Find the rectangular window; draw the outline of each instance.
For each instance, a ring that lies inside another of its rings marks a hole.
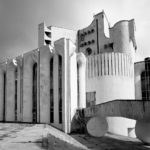
[[[86,92],[86,107],[88,107],[92,106],[96,104],[96,92],[95,91],[93,92]]]

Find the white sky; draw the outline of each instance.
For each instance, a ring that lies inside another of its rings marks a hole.
[[[136,29],[136,35],[137,47],[136,60],[143,60],[144,57],[150,56],[149,44],[150,42],[149,38],[150,32],[150,0],[0,0],[0,61],[13,57],[17,56],[22,53],[28,51],[35,49],[38,45],[38,24],[45,21],[48,26],[53,25],[71,29],[76,30],[83,28],[89,25],[93,19],[93,15],[104,10],[106,14],[111,26],[113,26],[117,21],[122,20],[129,20],[133,18],[135,19]]]

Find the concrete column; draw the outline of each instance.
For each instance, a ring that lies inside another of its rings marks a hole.
[[[53,56],[53,53],[50,53],[50,51],[49,47],[45,46],[44,46],[40,48],[40,122],[43,123],[50,123],[50,70],[51,72],[50,67],[50,60]],[[58,112],[57,113],[58,115]]]
[[[104,73],[105,69],[104,64],[104,54],[101,54],[101,62],[102,72],[102,76],[106,75]]]
[[[64,132],[69,133],[70,133],[71,127],[71,121],[74,115],[75,111],[77,107],[77,73],[76,75],[77,69],[76,57],[74,54],[76,46],[68,39],[64,39],[64,38],[55,42],[55,50],[56,54],[60,55],[61,55],[62,59],[62,114],[63,120],[62,124],[59,124],[59,128],[63,130]],[[53,112],[56,112],[55,117],[56,118],[60,117],[56,114],[58,114],[58,105],[58,56],[56,55],[54,57],[54,62],[55,66],[54,71],[55,76],[54,77],[54,102],[55,100],[54,109],[55,111]],[[86,68],[86,63],[84,67]],[[57,123],[56,121],[55,125]]]
[[[3,70],[0,70],[0,121],[3,121],[3,116],[4,102],[4,75]]]
[[[6,96],[7,94],[6,101],[6,121],[15,121],[15,71],[16,67],[13,63],[12,60],[10,60],[7,62],[6,79],[7,81],[6,82],[7,86],[6,84]]]
[[[23,87],[22,80],[22,70],[23,72],[22,67],[22,56],[19,56],[16,58],[17,62],[17,121],[20,121],[18,122],[22,121],[22,85]]]
[[[56,53],[54,56],[54,64],[55,64],[53,69],[54,73],[54,79],[53,77],[54,81],[54,124],[57,128],[59,125],[59,120],[58,120],[59,118],[58,113],[59,115],[58,104],[58,56]]]
[[[5,88],[4,83],[4,77],[5,67],[6,67],[5,63],[3,64],[1,64],[0,67],[0,121],[3,121],[4,119],[4,108],[5,110],[4,106],[5,108],[4,103],[4,96],[5,92],[4,94],[5,89],[3,88]]]
[[[77,107],[81,108],[85,108],[86,106],[86,91],[85,86],[86,88],[86,81],[85,83],[86,79],[85,73],[86,65],[86,58],[83,53],[78,53],[77,56],[78,69],[80,70],[78,70],[79,76],[79,80],[78,78],[79,82],[79,90],[77,91],[79,91],[78,95],[79,93],[79,98],[78,102],[79,100],[79,106]]]
[[[38,59],[37,54],[38,54],[37,51],[32,51],[29,53],[24,54],[23,59],[24,59],[23,64],[23,122],[32,122],[33,117],[32,119],[33,114],[32,113],[33,93],[33,64],[38,61],[36,60]]]

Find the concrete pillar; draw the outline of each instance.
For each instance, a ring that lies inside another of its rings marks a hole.
[[[5,107],[4,103],[5,105],[4,101],[5,93],[4,94],[5,90],[4,82],[5,84],[4,80],[4,76],[6,64],[4,63],[5,64],[0,64],[0,121],[4,121],[4,115]]]
[[[7,63],[6,78],[7,81],[6,82],[7,86],[6,84],[6,93],[7,97],[6,98],[6,121],[15,121],[15,73],[16,67],[13,62],[13,60],[8,60]]]
[[[54,102],[55,100],[54,107],[55,119],[59,118],[58,113],[59,112],[58,108],[58,103],[59,99],[58,94],[58,56],[60,55],[62,58],[62,124],[60,124],[58,123],[59,126],[58,127],[67,133],[70,133],[71,124],[71,120],[76,109],[77,105],[76,106],[77,100],[77,96],[76,94],[77,88],[76,70],[76,55],[74,58],[73,55],[75,51],[75,45],[68,39],[63,38],[55,42],[55,49],[54,64],[55,64],[54,71],[55,76],[54,77]],[[57,124],[56,120],[55,122],[55,126]],[[74,91],[75,93],[72,92]],[[72,61],[71,59],[72,57]],[[74,84],[71,84],[72,83]],[[73,88],[75,89],[72,89]]]
[[[86,58],[84,54],[82,53],[78,53],[77,56],[78,72],[79,76],[78,80],[79,80],[78,84],[79,82],[79,88],[78,90],[79,94],[78,92],[79,96],[78,95],[79,106],[77,107],[81,108],[85,108],[86,106],[86,91],[85,86],[86,88],[86,81],[85,83],[86,79],[86,74],[85,76],[86,69],[85,71],[86,67]]]
[[[54,73],[54,79],[53,77],[54,83],[54,126],[58,127],[59,129],[59,119],[58,121],[59,117],[58,114],[59,116],[58,103],[58,56],[56,53],[54,56],[54,63],[55,65],[53,69]]]
[[[50,123],[50,70],[51,72],[50,67],[50,60],[53,56],[53,53],[51,53],[49,48],[48,46],[44,46],[39,49],[40,51],[40,122],[43,123]]]
[[[22,121],[22,117],[23,113],[22,108],[23,98],[22,100],[23,92],[22,94],[23,90],[22,92],[23,88],[23,79],[22,81],[23,77],[23,73],[22,62],[22,56],[19,56],[16,58],[17,62],[17,120],[18,122]]]
[[[24,54],[23,63],[23,122],[32,122],[33,118],[31,117],[33,116],[32,112],[33,94],[33,67],[34,63],[37,63],[38,61],[38,51],[31,51],[31,52]],[[37,96],[38,94],[38,89],[37,91]],[[37,108],[39,108],[38,105]]]

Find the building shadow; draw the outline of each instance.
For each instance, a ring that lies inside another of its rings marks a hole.
[[[87,147],[87,148],[97,150],[150,150],[150,146],[146,145],[143,143],[139,141],[134,141],[130,140],[125,137],[125,139],[118,139],[107,136],[107,135],[102,137],[96,138],[98,137],[92,137],[87,134],[72,134],[71,136],[79,142]]]

